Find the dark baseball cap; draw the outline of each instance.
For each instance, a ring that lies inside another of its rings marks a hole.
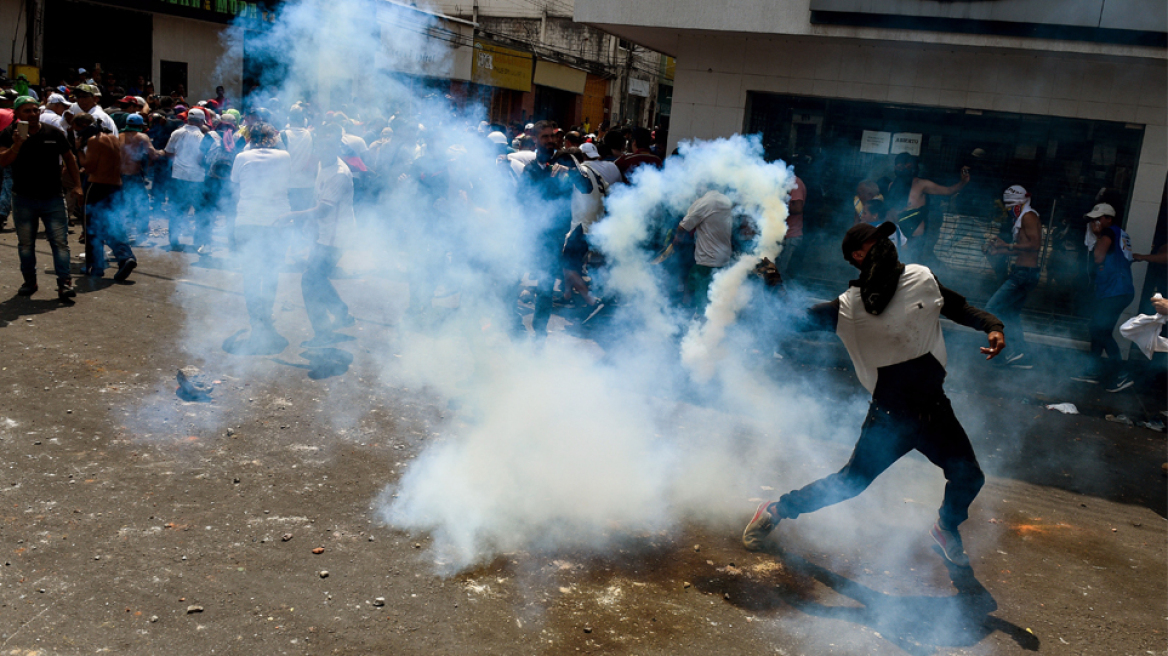
[[[896,224],[886,221],[877,226],[866,223],[862,223],[852,226],[846,233],[842,243],[842,251],[845,259],[851,263],[851,253],[861,249],[867,242],[891,236],[896,230]]]

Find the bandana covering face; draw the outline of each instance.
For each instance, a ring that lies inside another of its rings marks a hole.
[[[1031,212],[1037,213],[1032,209],[1028,192],[1021,185],[1013,185],[1003,192],[1003,203],[1007,209],[1008,213],[1014,218],[1014,223],[1012,231],[1013,239],[1015,242],[1022,225],[1022,218],[1026,213]]]

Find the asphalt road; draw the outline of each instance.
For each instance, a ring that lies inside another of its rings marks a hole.
[[[383,384],[369,352],[393,338],[403,302],[404,277],[390,274],[338,282],[342,294],[361,285],[381,286],[385,302],[353,307],[355,338],[321,354],[290,347],[280,356],[216,360],[214,402],[186,402],[175,395],[175,375],[243,326],[238,276],[225,258],[195,267],[196,255],[142,249],[132,284],[82,282],[75,305],[58,304],[47,275],[32,300],[14,297],[20,283],[13,233],[5,231],[0,243],[0,654],[642,654],[1165,654],[1166,558],[1165,434],[1104,421],[1113,408],[1153,418],[1165,406],[1163,389],[1141,389],[1122,397],[1070,386],[1055,372],[981,374],[970,335],[952,335],[951,396],[990,478],[963,528],[973,572],[948,569],[927,540],[936,502],[906,498],[905,488],[941,490],[938,472],[919,456],[900,462],[844,511],[827,510],[779,526],[770,553],[744,553],[738,534],[754,508],[747,498],[723,526],[689,525],[672,532],[634,535],[604,553],[518,551],[470,571],[438,576],[426,535],[406,535],[380,523],[373,506],[421,450],[451,428],[452,415],[445,401],[428,392]],[[854,378],[828,345],[821,356],[770,364],[789,376],[816,373],[854,392]],[[294,345],[309,335],[294,274],[283,278],[276,323]],[[842,526],[853,538],[826,548],[819,536],[860,513],[895,506],[897,521]],[[823,442],[823,461],[808,469],[806,480],[846,461],[851,443]],[[1043,408],[1041,402],[1074,401],[1085,413],[1070,417]],[[758,481],[760,495],[806,481]],[[51,262],[42,241],[41,268]]]

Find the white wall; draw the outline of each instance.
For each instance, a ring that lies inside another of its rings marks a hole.
[[[448,15],[468,19],[473,13],[474,8],[477,3],[479,16],[507,17],[540,18],[546,9],[548,16],[572,17],[574,9],[574,0],[441,0],[428,3],[417,3],[420,7],[424,6]]]
[[[26,50],[25,45],[27,17],[21,10],[24,4],[23,0],[0,0],[0,44],[0,60],[6,73],[7,65],[13,62],[13,41],[15,37],[15,58],[17,63],[23,63],[29,60],[29,54]],[[21,51],[25,51],[22,57]]]
[[[241,92],[241,68],[238,57],[232,57],[221,75],[217,74],[218,63],[227,50],[220,37],[227,27],[220,24],[164,15],[154,14],[152,79],[160,85],[160,60],[188,62],[188,100],[213,98],[215,87],[222,85],[230,97],[238,98]],[[167,93],[171,90],[159,88],[158,93]]]

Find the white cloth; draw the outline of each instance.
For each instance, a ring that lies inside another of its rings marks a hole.
[[[520,176],[527,165],[534,161],[537,155],[535,151],[521,151],[507,155],[509,161],[513,172],[516,176]]]
[[[313,188],[316,182],[317,170],[316,160],[313,154],[313,139],[312,134],[308,129],[301,127],[293,127],[284,131],[283,135],[287,142],[286,149],[291,158],[292,176],[288,186],[293,189],[306,189]]]
[[[49,125],[58,128],[63,132],[67,132],[69,128],[62,117],[50,109],[44,108],[41,112],[39,121],[44,125]]]
[[[1011,206],[1008,210],[1016,216],[1012,230],[1012,241],[1016,242],[1018,234],[1021,229],[1024,216],[1029,212],[1033,212],[1038,217],[1038,213],[1032,207],[1029,199],[1026,199],[1019,209],[1018,206]]]
[[[291,170],[291,157],[286,151],[270,148],[256,148],[239,154],[234,161],[230,180],[237,184],[239,189],[236,225],[272,226],[279,218],[291,212],[288,193]]]
[[[1129,262],[1134,262],[1134,253],[1131,246],[1130,236],[1121,228],[1117,228],[1120,234],[1120,238],[1119,247],[1122,254]],[[1098,241],[1098,237],[1092,230],[1090,225],[1087,226],[1084,243],[1088,251],[1093,251]]]
[[[95,104],[88,113],[101,123],[104,128],[116,135],[119,134],[117,127],[112,119],[100,106]],[[85,112],[74,102],[66,112],[75,115],[79,115]]]
[[[1141,314],[1130,319],[1120,327],[1120,334],[1134,343],[1147,358],[1151,359],[1155,352],[1168,352],[1168,339],[1160,335],[1163,328],[1168,322],[1168,316],[1158,314],[1152,315]]]
[[[356,222],[353,207],[354,188],[353,177],[348,165],[338,157],[332,166],[322,163],[315,181],[315,193],[318,204],[328,205],[328,211],[317,219],[317,242],[326,245],[337,245],[337,241],[344,242],[346,234],[351,235]]]
[[[188,124],[172,133],[165,148],[165,152],[174,156],[173,161],[172,175],[175,179],[191,182],[205,182],[205,171],[203,161],[202,140],[207,137],[198,127]]]
[[[716,191],[710,191],[694,202],[681,222],[681,228],[688,231],[695,231],[695,263],[704,266],[718,268],[726,265],[732,258],[732,203],[728,197]]]
[[[874,392],[877,382],[879,368],[911,360],[931,353],[943,367],[947,362],[947,355],[940,322],[940,314],[944,301],[938,284],[931,271],[926,267],[914,264],[906,264],[893,297],[884,311],[877,315],[869,314],[863,306],[859,287],[851,287],[839,297],[840,307],[836,332],[848,351],[861,384],[870,392]]]
[[[352,150],[353,150],[356,155],[361,156],[369,149],[364,139],[357,135],[345,133],[342,137],[342,142]]]

